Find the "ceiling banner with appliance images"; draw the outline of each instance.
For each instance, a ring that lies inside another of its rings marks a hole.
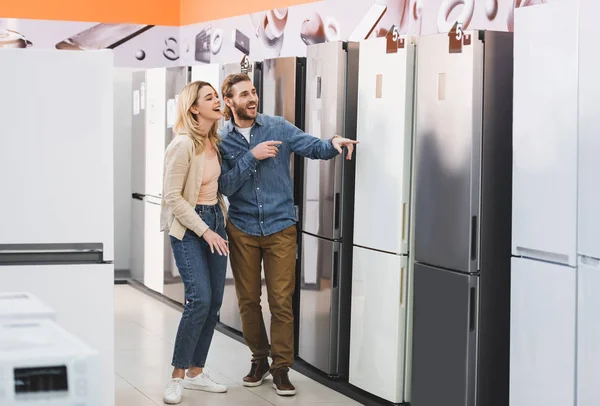
[[[306,45],[330,41],[346,40],[355,41],[384,36],[394,28],[401,34],[418,34],[425,35],[449,31],[457,20],[463,25],[463,29],[485,29],[510,32],[514,26],[514,8],[541,5],[548,2],[577,0],[353,0],[325,0],[321,1],[297,0],[264,0],[261,4],[307,3],[250,13],[222,19],[180,26],[63,21],[0,18],[0,47],[25,48],[52,48],[64,50],[89,50],[109,48],[115,50],[115,65],[127,67],[154,67],[239,62],[245,54],[251,61],[286,56],[306,56]],[[201,21],[201,12],[189,6],[186,21]]]

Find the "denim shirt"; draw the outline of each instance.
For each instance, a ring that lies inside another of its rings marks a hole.
[[[229,199],[229,221],[242,232],[255,236],[267,236],[283,230],[296,223],[293,196],[293,188],[290,171],[290,158],[292,153],[308,158],[330,160],[339,154],[330,141],[320,139],[305,133],[281,117],[264,115],[259,114],[251,130],[250,143],[237,130],[230,119],[219,132],[222,140],[219,147],[222,158],[222,171],[219,180],[219,191]],[[264,141],[282,141],[277,156],[260,161],[255,158],[250,150]]]

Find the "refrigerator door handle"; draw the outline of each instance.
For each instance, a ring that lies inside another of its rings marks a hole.
[[[401,267],[400,284],[400,305],[401,307],[405,307],[405,267]]]
[[[333,266],[332,285],[333,289],[337,289],[339,284],[338,282],[339,270],[338,272],[339,264],[339,253],[337,250],[335,253],[334,251],[333,262]]]
[[[340,226],[340,194],[338,191],[336,194],[335,192],[334,203],[334,226],[335,230],[339,230]]]
[[[472,216],[471,233],[471,260],[476,262],[477,258],[477,242],[478,218],[477,216]]]
[[[469,303],[469,332],[471,333],[475,332],[476,310],[476,288],[471,286],[470,290]]]
[[[402,239],[403,243],[407,243],[407,232],[406,228],[407,222],[407,209],[408,205],[405,201],[402,206],[402,228],[401,233],[402,231]]]

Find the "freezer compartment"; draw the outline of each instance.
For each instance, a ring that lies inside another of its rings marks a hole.
[[[143,262],[144,268],[144,285],[150,289],[162,294],[164,282],[164,264],[165,242],[164,233],[160,231],[160,219],[161,209],[160,200],[155,198],[144,202],[144,234],[138,237],[144,239],[143,248],[144,258]]]
[[[575,392],[576,302],[576,269],[564,266],[528,259],[512,258],[511,312],[510,397],[510,406],[528,406],[535,405],[556,406],[573,405]]]
[[[449,53],[447,34],[421,37],[419,44],[417,67],[416,145],[415,248],[415,261],[454,270],[466,272],[476,272],[478,268],[478,239],[479,221],[483,96],[484,45],[475,32],[469,32],[471,44],[463,47],[461,54]]]
[[[558,2],[541,7],[519,9],[515,14],[514,101],[514,133],[513,142],[514,158],[512,255],[535,258],[576,267],[577,214],[578,73],[580,68],[578,61],[578,3]],[[546,28],[559,25],[561,31],[553,31]],[[558,87],[548,86],[549,83],[561,83]]]
[[[100,363],[100,382],[93,383],[102,389],[102,400],[96,400],[100,405],[114,406],[114,362],[115,354],[114,331],[114,290],[114,264],[84,264],[54,265],[24,265],[0,266],[0,292],[30,292],[55,311],[57,323],[62,327],[79,338],[86,344],[98,351]],[[37,341],[40,337],[32,338]]]
[[[408,257],[355,247],[353,265],[350,346],[350,361],[349,382],[355,386],[392,403],[404,403],[405,375],[404,377],[407,310]]]
[[[587,257],[580,257],[578,271],[577,338],[577,392],[578,406],[596,406],[600,398],[600,345],[600,323],[599,319],[600,299],[600,260]]]
[[[308,363],[329,375],[338,375],[340,368],[339,350],[344,344],[340,344],[340,340],[348,341],[348,335],[341,336],[339,331],[340,317],[340,279],[345,277],[340,266],[341,243],[302,233],[302,251],[301,274],[303,280],[307,274],[314,275],[316,270],[316,284],[301,284],[300,302],[299,345],[298,344],[299,357]]]
[[[361,143],[356,153],[356,172],[355,191],[354,244],[367,248],[371,248],[392,253],[408,254],[410,197],[412,154],[415,52],[414,45],[407,44],[405,49],[399,49],[397,53],[387,54],[385,50],[386,38],[377,38],[360,43],[358,97],[357,140]]]
[[[476,390],[477,348],[479,277],[440,269],[418,263],[414,264],[414,295],[412,397],[411,404],[415,406],[443,405],[448,406],[475,406]]]

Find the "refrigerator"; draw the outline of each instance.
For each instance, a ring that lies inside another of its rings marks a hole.
[[[230,260],[228,262],[223,300],[219,315],[219,322],[226,327],[233,330],[238,334],[242,334],[242,325],[239,310],[238,302]],[[262,78],[262,62],[249,62],[249,68],[242,66],[244,63],[230,63],[219,66],[218,92],[221,98],[222,106],[222,111],[225,106],[221,89],[222,84],[228,75],[243,72],[247,73],[256,88],[259,98],[258,111],[262,112],[261,88]],[[266,295],[264,288],[264,276],[263,279],[263,295],[261,303],[263,311],[263,318],[268,317],[265,321],[270,321],[270,315]],[[210,69],[210,78],[217,78],[212,69],[205,66],[196,68],[206,72]],[[218,126],[222,128],[225,122],[223,118]],[[268,337],[270,338],[269,324],[266,324]],[[225,202],[228,208],[228,202],[225,197]]]
[[[288,57],[268,59],[254,66],[260,72],[256,75],[250,75],[259,92],[259,110],[264,114],[283,117],[296,126],[303,128],[304,118],[305,58]],[[240,332],[242,330],[238,304],[230,263],[227,272],[224,300],[220,314],[220,321],[227,326],[231,327]],[[296,206],[296,213],[299,213],[301,188],[302,184],[298,185],[299,181],[302,177],[303,160],[298,157],[292,157],[290,169],[294,186],[294,199]],[[263,273],[261,303],[263,318],[267,331],[267,335],[270,340],[270,324],[271,316],[268,302],[266,286]],[[230,64],[223,68],[222,81],[228,74],[242,71],[240,65]],[[294,311],[296,324],[298,321],[299,294],[297,291],[294,297]],[[296,325],[296,335],[298,330]]]
[[[444,405],[451,406],[504,406],[508,404],[509,364],[511,226],[513,33],[466,31],[462,37],[455,33],[420,37],[418,48],[417,77],[415,192],[414,295],[412,381],[411,405],[416,406]]]
[[[352,268],[352,253],[354,190],[354,160],[348,161],[339,156],[329,161],[305,159],[302,206],[301,241],[302,247],[301,256],[300,315],[298,357],[331,377],[347,377],[348,373]],[[305,129],[307,133],[324,140],[328,140],[335,135],[356,139],[358,65],[359,43],[343,42],[328,42],[307,47]]]
[[[597,67],[600,62],[595,39],[598,35],[600,29],[594,17],[600,12],[600,4],[593,0],[580,0],[579,5],[579,67],[578,162],[578,226],[577,331],[577,349],[576,390],[577,406],[596,406],[600,400],[600,326],[599,310],[600,306],[600,215],[598,211],[600,204],[600,190],[598,186],[600,163],[597,158],[600,154],[598,107],[597,96],[600,89],[600,82],[597,76]]]
[[[160,220],[163,180],[164,153],[173,136],[178,92],[187,84],[188,69],[184,66],[175,68],[156,68],[134,73],[134,97],[132,147],[132,262],[133,266],[132,275],[141,276],[141,280],[145,286],[183,304],[183,293],[179,277],[174,266],[168,234],[160,231]],[[136,92],[138,83],[140,84],[139,103]]]
[[[262,62],[262,97],[259,102],[262,106],[261,110],[263,114],[282,117],[300,129],[304,129],[305,111],[306,57],[282,57],[278,58],[267,59]],[[293,188],[293,193],[298,233],[297,258],[301,248],[300,228],[303,184],[304,158],[292,154],[290,161],[290,171]],[[293,301],[295,332],[295,353],[297,356],[299,336],[300,293],[297,287],[294,293]],[[263,281],[262,301],[263,315],[264,320],[269,322],[266,326],[270,337],[269,325],[271,317],[268,306],[266,287]],[[296,287],[300,286],[300,261],[296,261]]]
[[[55,310],[57,323],[97,350],[100,355],[99,385],[103,388],[102,405],[114,406],[114,186],[113,173],[114,59],[111,51],[65,52],[32,49],[27,51],[4,49],[0,51],[0,87],[7,96],[0,100],[0,120],[2,127],[0,154],[0,187],[3,192],[0,207],[0,292],[30,292]]]
[[[408,345],[410,333],[409,322],[410,303],[407,299],[410,266],[410,228],[414,91],[416,53],[414,43],[401,38],[399,47],[387,53],[387,38],[377,38],[360,42],[358,91],[357,140],[361,143],[356,153],[356,164],[353,255],[349,383],[367,392],[393,403],[405,403],[409,386],[406,368],[411,349]]]
[[[511,338],[511,406],[537,404],[591,406],[599,403],[600,324],[598,317],[600,286],[600,248],[598,236],[599,216],[598,169],[597,68],[597,46],[593,37],[598,31],[593,13],[598,11],[598,4],[592,1],[582,1],[577,3],[565,2],[552,3],[532,10],[517,10],[515,14],[515,92],[513,234]],[[547,30],[554,24],[561,24],[560,33]],[[555,81],[561,86],[546,87]]]

